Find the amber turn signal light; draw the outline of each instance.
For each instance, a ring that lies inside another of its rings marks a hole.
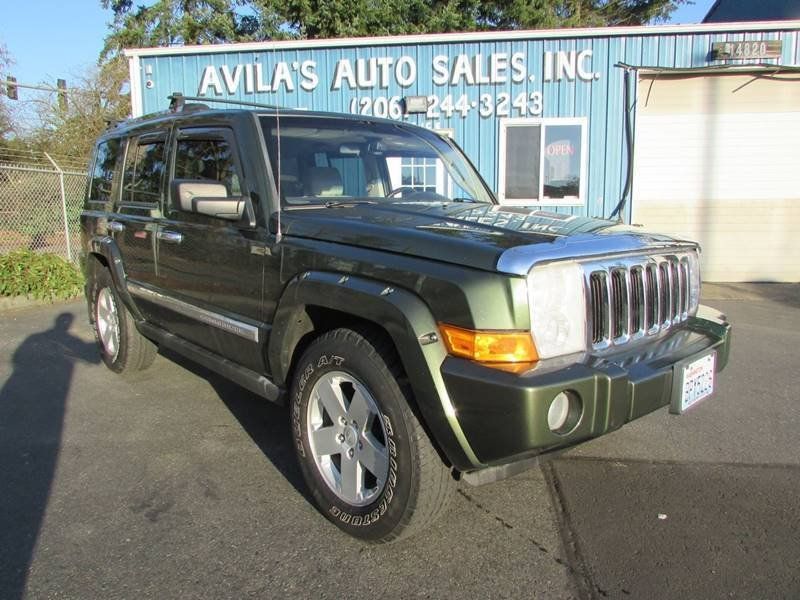
[[[530,332],[481,331],[470,330],[440,323],[439,328],[448,351],[451,355],[485,363],[530,363],[538,360],[538,355],[531,336]]]

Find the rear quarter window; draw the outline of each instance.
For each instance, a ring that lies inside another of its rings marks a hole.
[[[104,203],[109,202],[112,198],[112,190],[114,174],[121,152],[122,145],[120,139],[112,139],[100,143],[97,147],[93,166],[90,178],[89,188],[88,201],[93,202]]]

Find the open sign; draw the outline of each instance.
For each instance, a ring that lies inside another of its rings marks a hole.
[[[547,156],[571,156],[575,154],[575,148],[569,141],[557,141],[547,145],[545,151]]]

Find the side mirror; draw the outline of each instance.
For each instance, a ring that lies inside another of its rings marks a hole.
[[[173,196],[177,201],[179,208],[183,211],[201,214],[231,221],[240,221],[250,200],[245,196],[228,196],[227,187],[221,182],[201,180],[175,180],[173,184]],[[249,217],[252,210],[247,211]]]

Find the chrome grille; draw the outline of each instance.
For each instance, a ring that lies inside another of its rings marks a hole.
[[[589,330],[593,347],[599,349],[620,344],[665,330],[687,319],[690,308],[689,304],[690,284],[689,261],[686,256],[669,255],[656,257],[639,257],[612,264],[599,264],[595,263],[584,265],[588,290]]]

